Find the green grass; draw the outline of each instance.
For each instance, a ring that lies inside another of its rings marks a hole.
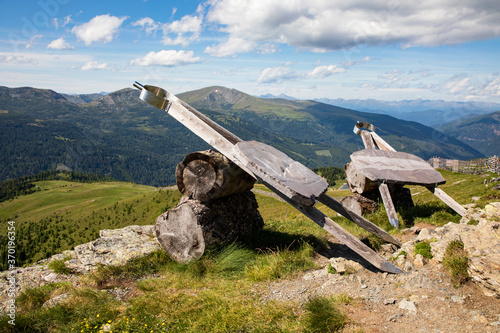
[[[262,295],[268,282],[296,278],[297,274],[318,267],[314,261],[315,249],[326,246],[331,237],[328,233],[290,206],[275,199],[261,194],[256,194],[260,212],[265,221],[264,229],[238,243],[225,244],[208,250],[201,259],[187,264],[180,264],[173,261],[161,250],[144,257],[131,260],[126,265],[102,267],[82,278],[80,287],[74,288],[66,284],[50,284],[41,288],[27,289],[19,296],[15,332],[97,332],[106,325],[114,332],[334,332],[342,329],[349,320],[339,309],[350,301],[347,296],[325,297],[314,298],[303,304],[289,301],[263,301]],[[178,202],[180,195],[177,191],[159,191],[146,187],[142,193],[131,184],[98,184],[92,189],[84,185],[71,187],[66,182],[41,183],[45,190],[3,204],[15,205],[21,199],[27,206],[10,212],[19,214],[16,226],[19,244],[30,242],[42,248],[61,240],[60,249],[78,244],[84,238],[88,239],[101,229],[121,227],[132,224],[152,224],[157,216]],[[404,226],[422,222],[438,225],[457,220],[456,214],[443,205],[425,188],[412,186],[412,193],[422,192],[413,197],[416,207],[397,212]],[[468,202],[463,193],[480,196],[479,205],[483,205],[495,192],[484,188],[482,177],[447,173],[448,183],[442,188],[461,203]],[[344,228],[374,248],[381,247],[381,241],[345,218],[337,217],[334,212],[318,203],[317,207]],[[382,207],[366,218],[392,233],[398,233],[389,223],[385,211]],[[449,267],[458,267],[457,272],[464,272],[464,253],[457,249],[450,251]],[[68,291],[71,296],[66,301],[51,308],[41,307],[48,299]],[[117,300],[108,292],[115,288],[131,288],[126,300]],[[61,208],[60,204],[44,211],[42,202],[50,204],[55,197],[65,201],[66,206]],[[0,318],[0,332],[13,328],[7,323],[8,317],[4,316]],[[349,195],[349,191],[328,190],[328,194],[336,198]],[[60,262],[52,264],[55,270],[63,269]],[[92,202],[86,191],[100,199]],[[22,219],[31,214],[41,219]],[[458,274],[454,281],[465,281]],[[24,240],[23,235],[37,235]],[[71,237],[74,243],[63,243]],[[40,243],[46,234],[47,241]],[[32,197],[32,206],[27,204]]]
[[[443,258],[443,265],[449,272],[452,284],[457,287],[465,283],[469,280],[468,267],[468,261],[467,252],[464,248],[464,245],[462,241],[455,240],[450,242],[447,246],[445,254]]]
[[[423,241],[424,242],[419,242],[414,245],[415,255],[419,254],[426,258],[431,259],[433,258],[433,256],[431,252],[431,247],[429,242]]]
[[[42,219],[50,216],[57,212],[62,215],[69,211],[71,216],[75,218],[86,215],[89,211],[98,210],[113,204],[118,201],[135,197],[151,193],[155,191],[154,187],[121,182],[81,183],[65,181],[41,181],[34,184],[39,186],[41,191],[6,202],[0,203],[0,221],[9,219],[17,222],[34,221]]]
[[[157,190],[152,187],[120,182],[88,183],[81,183],[61,181],[44,181],[36,183],[41,187],[41,191],[20,197],[14,200],[0,203],[0,210],[2,218],[0,222],[0,228],[5,228],[9,220],[15,220],[17,252],[17,265],[22,266],[53,255],[98,238],[99,230],[120,228],[130,225],[140,225],[153,224],[157,216],[176,205],[180,197],[180,193],[175,190]],[[5,269],[7,242],[6,235],[0,235],[0,269]]]
[[[342,329],[347,322],[347,317],[337,309],[335,299],[330,297],[315,296],[307,301],[305,305],[306,314],[305,319],[306,327],[307,331],[320,333],[325,332],[336,332]]]

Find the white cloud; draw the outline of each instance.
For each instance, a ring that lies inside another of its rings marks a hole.
[[[285,81],[293,80],[297,79],[301,76],[296,73],[286,66],[281,66],[277,67],[270,67],[263,70],[256,82],[263,83],[279,83]]]
[[[118,17],[107,15],[100,15],[95,17],[88,22],[81,25],[75,26],[71,31],[81,40],[88,46],[94,42],[108,43],[112,41],[116,36],[118,34],[118,30],[124,21],[128,17]]]
[[[36,35],[32,37],[28,40],[28,41],[25,46],[26,49],[30,49],[36,42],[36,40],[42,38],[40,37],[44,37],[41,35]]]
[[[346,69],[341,67],[337,67],[336,65],[329,65],[327,66],[318,66],[311,71],[307,74],[307,78],[325,78],[331,76],[331,75],[346,72]]]
[[[75,48],[73,47],[66,42],[62,36],[61,38],[54,40],[49,44],[48,43],[47,48],[51,49],[64,50],[71,50]]]
[[[96,61],[90,61],[86,63],[80,68],[83,71],[94,70],[103,69],[107,69],[108,64],[106,63],[100,63]]]
[[[465,74],[460,74],[452,77],[448,80],[433,86],[432,89],[436,91],[448,94],[467,98],[484,97],[486,96],[491,97],[500,97],[500,79],[493,74],[491,78],[480,80],[475,79]]]
[[[251,42],[269,42],[282,43],[301,48],[308,48],[312,50],[336,50],[364,45],[373,45],[396,44],[406,47],[417,46],[430,46],[458,44],[474,40],[493,38],[500,36],[500,12],[497,1],[448,0],[391,2],[383,0],[359,0],[354,2],[337,0],[324,1],[288,0],[276,0],[272,2],[245,0],[213,0],[207,14],[207,22],[222,25],[221,31],[229,34],[229,38],[241,38]]]
[[[145,31],[147,35],[154,33],[159,29],[160,25],[160,24],[156,22],[152,19],[148,17],[146,17],[132,23],[132,26],[137,26],[141,27],[141,29]]]
[[[0,63],[10,64],[19,65],[23,65],[27,64],[32,65],[37,65],[38,63],[39,62],[35,59],[30,57],[19,55],[0,54]]]
[[[174,21],[171,23],[164,24],[162,27],[164,35],[163,42],[166,45],[179,45],[186,46],[190,43],[198,38],[202,30],[203,19],[202,15],[187,15],[178,20]],[[176,38],[171,38],[173,34]]]
[[[255,47],[255,43],[246,40],[241,38],[229,38],[226,42],[218,44],[214,46],[207,46],[204,51],[204,52],[209,54],[213,56],[220,57],[234,56],[239,53],[247,53],[252,51]]]
[[[151,51],[143,57],[137,58],[131,61],[131,65],[148,66],[162,66],[171,67],[191,64],[200,62],[200,57],[193,57],[193,51],[185,51],[163,50],[158,52]]]

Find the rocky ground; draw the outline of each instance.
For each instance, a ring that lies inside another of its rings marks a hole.
[[[351,320],[345,331],[360,332],[500,332],[500,203],[492,203],[483,210],[468,207],[469,214],[458,224],[451,223],[441,227],[418,225],[397,235],[403,245],[400,250],[387,243],[380,253],[406,272],[396,275],[379,272],[372,268],[347,247],[332,239],[329,248],[319,249],[317,259],[322,269],[306,272],[294,279],[256,284],[254,290],[263,300],[277,300],[302,302],[315,295],[347,295],[353,300],[342,308]],[[95,241],[77,246],[74,251],[68,251],[32,266],[9,272],[0,272],[0,303],[6,304],[10,277],[15,274],[18,288],[34,287],[53,282],[69,281],[75,285],[79,285],[79,275],[61,275],[55,273],[47,267],[49,261],[66,257],[73,258],[65,264],[75,272],[86,273],[98,264],[121,264],[134,257],[141,256],[160,248],[154,236],[154,226],[131,226],[122,229],[101,231],[101,237]],[[471,281],[457,288],[452,285],[449,277],[441,264],[446,246],[454,238],[462,241],[468,254]],[[429,260],[414,252],[415,243],[426,240],[431,242],[433,259]],[[132,287],[107,290],[120,300],[132,291]],[[62,295],[48,302],[47,306],[62,301],[70,295]],[[477,221],[477,225],[467,225],[470,220]]]

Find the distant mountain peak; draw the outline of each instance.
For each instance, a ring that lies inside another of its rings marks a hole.
[[[300,100],[294,97],[290,96],[289,96],[283,93],[279,94],[278,96],[268,93],[267,94],[259,96],[261,98],[267,99],[278,98],[288,100]]]

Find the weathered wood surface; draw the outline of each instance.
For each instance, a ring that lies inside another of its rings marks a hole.
[[[362,140],[366,149],[376,149],[376,146],[370,133],[371,132],[363,131],[360,133]]]
[[[352,210],[346,207],[334,199],[325,194],[323,194],[317,199],[322,203],[328,207],[336,211],[343,216],[347,218],[366,230],[371,232],[375,234],[387,242],[393,243],[398,246],[401,246],[401,243],[389,234],[384,230],[363,217]]]
[[[160,244],[173,260],[183,263],[200,258],[208,247],[224,242],[233,242],[261,229],[264,224],[263,220],[258,210],[258,206],[254,195],[251,191],[231,195],[208,202],[202,202],[184,197],[176,207],[157,217],[155,225],[157,238]]]
[[[401,152],[387,151],[372,149],[365,149],[351,154],[351,162],[359,173],[363,174],[372,181],[381,182],[406,184],[411,185],[421,185],[425,186],[445,183],[446,181],[439,172],[434,169],[425,161],[415,155]]]
[[[431,187],[427,187],[427,189],[437,196],[437,197],[445,203],[456,212],[463,217],[466,213],[466,209],[458,203],[451,197],[441,189],[437,187],[435,187],[429,186]]]
[[[377,254],[376,252],[360,241],[360,240],[349,233],[315,207],[303,205],[291,200],[285,196],[278,192],[276,193],[282,197],[282,198],[301,212],[340,241],[366,260],[379,270],[391,273],[403,273],[402,271]]]
[[[378,188],[378,182],[372,181],[359,171],[358,171],[355,166],[352,162],[346,164],[344,168],[346,176],[346,180],[350,190],[354,193],[358,193],[361,194],[375,190]]]
[[[371,135],[373,140],[379,149],[389,151],[397,151],[391,146],[377,134],[375,132],[371,132],[370,135]]]
[[[391,196],[389,189],[387,184],[383,183],[382,183],[380,184],[379,185],[379,189],[384,205],[390,224],[394,226],[397,229],[399,225],[399,221],[397,215]]]
[[[204,201],[208,201],[237,193],[241,193],[250,190],[255,183],[255,179],[219,152],[211,150],[189,153],[180,164],[176,166],[176,180],[179,191],[184,195],[196,200]]]
[[[348,209],[359,215],[364,216],[362,215],[373,213],[377,210],[379,206],[377,202],[367,197],[357,193],[340,199],[340,203],[344,206],[346,210]]]
[[[141,90],[140,98],[155,106],[165,110],[177,120],[248,173],[261,182],[293,206],[304,213],[316,223],[323,227],[380,270],[395,273],[401,273],[401,271],[379,256],[375,252],[337,225],[318,210],[312,207],[318,197],[326,191],[328,185],[321,177],[317,176],[313,172],[276,149],[260,143],[246,145],[240,139],[176,97],[160,88],[149,86],[143,86],[136,83],[135,86]],[[274,166],[277,158],[260,154],[259,158],[255,158],[256,149],[263,149],[269,153],[284,157],[287,163]],[[281,181],[284,175],[292,175],[290,181]],[[168,236],[169,232],[164,233]]]
[[[326,181],[311,170],[300,163],[292,159],[280,151],[268,145],[255,141],[243,141],[236,144],[235,148],[241,153],[239,157],[241,162],[256,175],[292,200],[304,205],[314,205],[316,196],[317,198],[327,190],[328,186]]]

